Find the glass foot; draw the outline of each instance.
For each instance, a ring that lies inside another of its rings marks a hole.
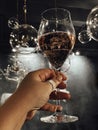
[[[74,122],[78,120],[78,117],[77,116],[65,115],[57,114],[55,115],[51,115],[46,117],[42,117],[40,120],[43,122],[48,123],[65,123]]]

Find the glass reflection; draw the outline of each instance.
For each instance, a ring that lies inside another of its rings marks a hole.
[[[26,54],[29,53],[35,52],[37,45],[37,30],[31,25],[25,24],[23,24],[19,26],[19,28],[12,30],[11,35],[10,33],[10,38],[9,42],[12,48],[12,52],[14,49],[14,53],[16,50],[16,52],[25,54],[26,52]]]
[[[97,6],[93,8],[89,14],[87,18],[87,23],[86,21],[87,25],[87,29],[90,34],[91,38],[95,40],[96,41],[98,41],[98,6]]]

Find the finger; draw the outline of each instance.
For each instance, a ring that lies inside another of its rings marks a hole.
[[[41,69],[39,72],[39,76],[41,80],[41,81],[45,81],[54,77],[55,75],[55,74],[54,70],[50,69]]]
[[[58,77],[55,76],[51,79],[46,81],[48,82],[45,83],[49,83],[48,84],[51,88],[51,92],[55,90],[58,85],[62,82],[62,75],[58,75]]]
[[[62,111],[63,107],[62,109],[62,106],[49,103],[47,103],[42,107],[39,109],[45,111],[56,112],[58,109],[58,111]]]
[[[61,100],[66,99],[67,100],[71,98],[71,97],[70,93],[62,92],[58,91],[60,92],[54,91],[50,94],[50,99],[53,100],[59,100],[60,99]]]
[[[33,110],[29,111],[26,118],[27,120],[31,120],[34,116],[35,115],[37,110]]]
[[[63,82],[61,82],[57,87],[57,88],[64,89],[66,88],[66,84]]]
[[[58,76],[59,75],[63,76],[62,77],[63,82],[65,80],[67,80],[67,77],[64,75],[65,74],[59,71],[56,71],[56,75]]]
[[[38,81],[45,81],[53,77],[55,74],[54,70],[47,68],[45,69],[40,69],[29,73],[30,76],[34,79]]]
[[[41,80],[41,81],[45,81],[54,77],[55,76],[58,78],[60,74],[62,76],[62,80],[66,80],[67,78],[62,72],[56,71],[52,69],[47,68],[45,69],[41,69],[36,72],[38,73],[39,71],[39,76]]]

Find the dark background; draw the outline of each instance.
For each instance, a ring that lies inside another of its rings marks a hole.
[[[44,0],[27,0],[27,23],[34,26],[37,30],[38,29],[40,22],[40,18],[41,18],[40,14],[46,9],[54,7],[59,7],[68,9],[71,13],[72,19],[76,30],[76,34],[77,36],[82,27],[86,23],[87,17],[93,7],[94,8],[97,4],[98,6],[98,1],[96,0],[81,0]],[[0,52],[7,52],[11,50],[9,43],[9,36],[12,30],[8,27],[8,20],[12,17],[13,17],[17,18],[17,14],[18,16],[19,24],[23,24],[24,22],[24,14],[23,10],[24,2],[23,0],[0,0]],[[98,48],[98,45],[96,41],[93,40],[89,43],[91,44],[82,45],[77,39],[75,47],[76,48],[86,49],[86,52],[94,49],[94,52],[95,54]]]
[[[67,73],[69,78],[68,83],[68,88],[72,95],[72,99],[67,103],[63,103],[64,107],[64,111],[66,111],[70,114],[79,116],[79,121],[77,122],[65,124],[47,124],[40,122],[40,117],[49,113],[42,112],[38,112],[34,119],[30,121],[26,121],[23,127],[23,130],[56,130],[98,130],[98,42],[97,42],[93,40],[86,44],[81,44],[77,38],[76,43],[76,44],[73,51],[80,51],[80,56],[74,56],[76,57],[71,56],[71,67],[69,71]],[[24,23],[24,18],[23,7],[24,1],[22,0],[0,0],[0,66],[3,70],[7,66],[11,59],[10,58],[12,57],[10,44],[9,43],[9,36],[12,30],[8,27],[8,22],[9,18],[13,17],[17,17],[17,13],[18,15],[19,23],[22,24]],[[92,8],[98,5],[98,1],[96,0],[57,0],[56,2],[56,6],[58,7],[62,7],[68,9],[71,13],[72,19],[75,27],[76,33],[77,36],[79,32],[80,31],[82,26],[85,25],[86,19]],[[55,7],[55,0],[27,0],[27,23],[34,26],[37,30],[38,29],[40,22],[40,16],[41,12],[48,8]],[[29,69],[34,70],[40,68],[46,67],[46,63],[43,63],[43,58],[38,56],[36,57],[37,54],[33,54],[31,55],[21,55],[21,62],[26,65]],[[12,93],[15,87],[13,83],[9,83],[3,79],[4,80],[0,80],[0,95],[5,92]],[[17,1],[18,3],[18,9],[17,6]]]

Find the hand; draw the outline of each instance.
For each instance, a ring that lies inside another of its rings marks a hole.
[[[21,82],[18,88],[17,89],[0,108],[0,130],[2,129],[3,130],[21,129],[22,125],[23,125],[25,120],[27,119],[31,119],[35,114],[38,109],[50,111],[54,112],[54,111],[58,110],[62,110],[62,107],[60,106],[48,103],[48,100],[51,99],[57,99],[58,97],[57,95],[59,94],[60,99],[68,99],[70,98],[70,94],[62,93],[64,92],[58,92],[58,94],[55,90],[58,86],[61,90],[62,89],[66,88],[66,86],[63,82],[67,79],[62,73],[58,72],[53,71],[55,70],[47,69],[39,69],[41,70],[34,71],[29,73]],[[7,119],[7,123],[6,121]]]
[[[66,84],[63,81],[67,79],[62,73],[53,71],[54,70],[48,69],[42,69],[40,70],[39,70],[29,73],[22,82],[20,86],[24,86],[24,87],[28,85],[30,87],[31,85],[33,89],[32,94],[34,93],[37,96],[35,96],[37,100],[36,103],[37,103],[36,108],[39,108],[41,110],[45,110],[54,112],[54,111],[58,110],[62,110],[62,107],[60,106],[48,103],[47,102],[49,98],[52,99],[68,99],[70,98],[70,94],[62,92],[58,92],[58,94],[56,91],[52,91],[52,88],[49,83],[48,80],[52,79],[55,83],[55,87],[59,87],[60,89],[64,89],[66,88]],[[31,119],[34,116],[35,112],[34,110],[31,110],[28,112],[27,119]],[[59,95],[61,96],[56,96]],[[59,97],[61,98],[58,98]]]

